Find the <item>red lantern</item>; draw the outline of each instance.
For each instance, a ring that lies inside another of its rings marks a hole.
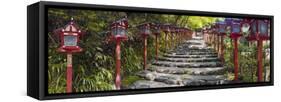
[[[170,33],[170,25],[169,24],[165,24],[162,26],[162,30],[166,33]]]
[[[269,35],[269,21],[267,20],[258,20],[258,29],[259,39],[264,40],[268,40],[270,36]]]
[[[218,31],[220,35],[225,35],[226,33],[227,26],[225,22],[222,21],[218,23]]]
[[[230,38],[233,39],[234,51],[233,50],[234,54],[233,53],[234,57],[234,77],[235,75],[234,80],[237,81],[238,81],[238,73],[239,69],[238,56],[238,38],[242,36],[241,31],[241,23],[240,25],[241,20],[237,18],[227,18],[225,19],[228,26],[229,24],[231,27]]]
[[[113,36],[113,37],[116,41],[115,56],[116,54],[116,69],[115,86],[118,91],[121,87],[121,73],[120,75],[121,67],[121,41],[127,39],[127,31],[126,31],[128,27],[128,22],[127,18],[122,18],[124,19],[121,19],[112,23],[111,26],[111,36]]]
[[[149,36],[147,35],[151,34],[151,27],[152,23],[146,23],[144,24],[138,26],[138,27],[140,31],[140,34],[144,36]]]
[[[263,51],[262,50],[263,46],[263,40],[268,40],[269,38],[269,21],[267,20],[256,19],[252,19],[250,23],[251,27],[250,25],[251,30],[250,31],[250,35],[246,38],[250,41],[257,41],[257,58],[258,68],[257,73],[258,71],[258,76],[257,81],[259,82],[263,81]]]
[[[112,36],[116,39],[127,39],[127,35],[126,31],[128,27],[128,22],[127,18],[122,18],[124,19],[121,19],[112,23],[111,26],[111,32]]]
[[[152,29],[151,29],[154,35],[159,35],[161,32],[161,28],[160,24],[152,24],[151,27],[152,25]]]
[[[158,36],[159,36],[161,32],[160,25],[158,24],[152,24],[152,29],[153,27],[152,31],[153,29],[153,33],[155,36],[155,42],[156,48],[155,53],[156,51],[155,55],[156,53],[156,61],[158,61]]]
[[[146,70],[146,66],[147,56],[147,36],[152,33],[151,32],[150,28],[151,30],[151,25],[153,24],[150,23],[147,23],[143,24],[139,26],[138,27],[140,31],[140,33],[143,37],[143,41],[144,45],[143,50],[144,48],[144,52],[143,55],[144,53],[143,58],[144,60],[143,65],[143,69]]]
[[[168,24],[164,24],[163,26],[162,24],[162,29],[165,33],[165,50],[166,52],[168,47],[167,46],[168,35],[170,32],[170,25]]]
[[[81,52],[82,50],[83,49],[78,46],[79,39],[80,41],[81,31],[74,22],[72,18],[69,24],[68,24],[63,28],[61,29],[60,36],[60,46],[58,50],[60,52],[66,52],[68,53]]]
[[[241,28],[240,19],[232,19],[231,27],[231,31],[230,35],[231,33],[230,37],[235,39],[243,35],[241,33]]]
[[[83,49],[78,46],[79,39],[80,41],[81,31],[75,23],[74,22],[72,17],[70,23],[65,26],[65,27],[61,29],[59,33],[60,35],[60,47],[58,49],[59,52],[63,52],[67,53],[67,60],[66,77],[66,91],[67,93],[71,93],[72,91],[72,80],[73,76],[72,59],[72,53],[79,52],[83,51],[81,50]]]
[[[170,48],[174,48],[175,44],[175,40],[174,42],[175,38],[174,40],[175,36],[174,38],[176,31],[176,27],[174,26],[170,26],[170,30],[171,38],[172,42],[170,42]]]
[[[269,21],[267,20],[259,20],[253,19],[251,20],[250,21],[250,33],[247,38],[250,41],[261,39],[262,40],[268,40],[270,36],[269,35]]]

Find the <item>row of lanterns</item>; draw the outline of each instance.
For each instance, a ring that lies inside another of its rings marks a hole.
[[[166,36],[166,41],[164,42],[167,42],[167,34],[169,34],[169,32],[172,36],[173,37],[176,33],[182,36],[187,34],[185,34],[189,30],[186,28],[181,28],[167,24],[161,25],[162,24],[148,23],[144,23],[142,24],[137,26],[137,27],[139,30],[141,35],[143,39],[143,69],[146,70],[147,66],[147,37],[151,34],[155,35],[156,55],[156,62],[158,59],[158,38],[162,30],[164,32]],[[116,21],[111,24],[111,38],[113,38],[116,42],[116,47],[115,51],[116,57],[116,74],[115,85],[116,89],[120,89],[121,81],[120,71],[121,65],[120,45],[120,43],[123,38],[123,40],[127,39],[127,36],[126,31],[128,27],[128,20],[125,18],[122,19],[117,21]],[[164,45],[167,46],[167,43]],[[166,46],[165,49],[167,48]]]
[[[262,40],[269,40],[269,34],[268,30],[269,26],[269,20],[249,19],[226,18],[224,21],[220,21],[216,22],[216,24],[212,26],[204,27],[204,31],[210,33],[210,31],[217,33],[217,35],[221,37],[222,45],[223,41],[224,34],[225,36],[230,28],[230,38],[234,40],[234,56],[235,76],[235,80],[238,80],[238,44],[237,42],[238,38],[242,36],[242,32],[243,33],[251,32],[250,33],[247,38],[250,41],[258,41],[258,81],[262,81]],[[74,22],[72,18],[70,23],[65,26],[57,31],[60,37],[60,46],[58,49],[59,52],[67,53],[67,69],[66,73],[67,79],[67,85],[66,92],[71,94],[72,90],[72,53],[82,52],[82,49],[77,44],[80,40],[80,39],[83,34],[82,32]],[[143,68],[146,69],[146,65],[147,53],[146,49],[147,43],[147,38],[149,34],[154,34],[156,38],[156,61],[158,58],[158,37],[162,30],[165,34],[165,49],[167,49],[167,38],[169,33],[175,43],[174,38],[175,37],[181,41],[190,35],[186,34],[191,31],[186,28],[174,26],[169,24],[163,24],[145,23],[137,26],[144,40],[144,64]],[[121,81],[120,71],[121,65],[121,57],[120,53],[121,49],[120,42],[127,39],[128,20],[127,18],[123,18],[112,23],[110,27],[112,37],[116,42],[116,47],[115,51],[116,57],[116,76],[115,83],[116,89],[120,89]],[[223,53],[223,44],[221,49]],[[172,48],[174,45],[172,43]],[[220,56],[223,58],[223,55]]]
[[[71,17],[71,21],[65,27],[55,30],[55,34],[59,34],[60,40],[60,47],[58,48],[58,52],[66,53],[67,55],[67,60],[66,81],[66,92],[71,94],[72,90],[72,78],[73,73],[72,62],[72,54],[75,53],[81,52],[83,49],[78,46],[80,39],[83,34],[82,32],[72,19]],[[166,24],[164,25],[152,23],[145,23],[138,26],[137,27],[139,30],[141,35],[142,35],[144,43],[144,64],[143,68],[146,69],[147,50],[146,49],[147,43],[147,39],[148,35],[152,34],[155,35],[156,40],[156,61],[158,58],[158,38],[162,30],[163,31],[164,31],[166,36],[169,34],[173,35],[177,33],[181,35],[186,35],[185,33],[189,30],[186,28],[180,28]],[[110,26],[111,39],[115,41],[116,41],[116,46],[115,50],[116,58],[116,74],[115,85],[116,89],[120,89],[121,81],[120,71],[121,69],[121,45],[120,47],[121,42],[127,39],[128,20],[127,18],[123,18],[121,19],[113,22]],[[166,41],[167,41],[167,37],[166,37]]]
[[[222,61],[224,57],[223,54],[223,47],[224,49],[223,41],[224,35],[230,34],[229,35],[229,37],[233,40],[234,46],[234,68],[235,80],[238,80],[238,72],[239,68],[238,61],[238,39],[242,36],[247,37],[245,38],[249,41],[257,41],[258,43],[258,53],[257,57],[258,67],[258,82],[263,81],[262,76],[263,71],[262,70],[262,53],[263,41],[265,40],[269,40],[270,36],[269,35],[269,30],[270,24],[269,20],[265,19],[252,19],[248,18],[244,19],[234,18],[225,18],[224,21],[217,21],[214,25],[205,27],[203,29],[206,35],[208,33],[217,34],[217,35],[219,39],[219,35],[221,39],[221,45],[220,49],[218,44],[213,47],[218,51],[220,55],[219,55],[222,59]],[[219,41],[218,38],[217,41]]]

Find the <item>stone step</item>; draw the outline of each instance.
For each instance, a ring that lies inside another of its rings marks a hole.
[[[152,63],[152,65],[161,66],[167,67],[171,67],[186,68],[195,68],[210,67],[221,67],[223,66],[221,62],[174,62],[162,61],[159,61]]]
[[[214,52],[191,52],[185,51],[187,52],[176,52],[173,53],[171,52],[167,54],[178,55],[215,55],[218,53]]]
[[[183,55],[188,53],[195,54],[217,54],[217,52],[213,51],[198,51],[184,50],[175,50],[177,51],[172,51],[165,53],[168,54],[174,54]]]
[[[212,67],[196,68],[185,68],[169,67],[162,67],[156,66],[152,66],[148,68],[148,70],[153,71],[155,71],[159,73],[175,74],[183,74],[198,75],[210,75],[215,74],[220,75],[224,74],[225,70],[225,68],[223,67]]]
[[[217,55],[216,51],[210,47],[207,47],[202,37],[196,36],[191,40],[186,41],[178,46],[172,51],[170,51],[159,58],[158,62],[152,62],[152,65],[149,66],[147,70],[141,71],[135,74],[141,77],[146,80],[139,80],[130,85],[130,89],[151,88],[172,87],[187,86],[210,85],[217,85],[230,83],[231,82],[225,78],[224,74],[226,70]]]
[[[141,71],[141,72],[137,74],[139,76],[151,81],[163,82],[163,83],[171,85],[187,86],[198,85],[203,85],[224,84],[223,81],[226,80],[226,77],[222,75],[192,75],[184,74],[180,75],[176,74],[172,74],[160,73],[148,71]]]
[[[214,49],[210,48],[201,48],[203,49],[195,48],[182,47],[178,47],[174,49],[174,51],[181,50],[190,51],[194,51],[194,52],[198,51],[203,52],[216,51]]]
[[[194,37],[190,40],[197,40],[202,41],[203,39],[203,37]]]
[[[180,50],[193,51],[214,51],[214,49],[210,48],[188,48],[188,46],[181,46],[183,47],[179,47],[174,50]]]
[[[194,45],[204,45],[200,42],[187,42],[183,44]]]
[[[196,48],[200,49],[201,48],[205,48],[207,46],[205,45],[189,45],[188,48],[195,48],[196,50]]]
[[[230,83],[231,81],[226,79],[218,80],[208,80],[202,79],[200,80],[188,79],[183,81],[184,86],[197,86],[201,85],[199,86],[206,85],[220,85]]]
[[[213,57],[211,58],[216,57],[217,57],[217,54],[207,55],[179,55],[167,54],[162,55],[165,57],[178,58],[208,58]]]
[[[216,57],[204,58],[174,58],[164,57],[160,57],[159,56],[158,61],[162,61],[177,62],[215,62],[213,61],[217,62],[221,60],[220,59]]]
[[[187,41],[182,44],[191,45],[203,45],[203,42],[196,40],[190,40],[192,41]]]
[[[143,89],[154,88],[158,88],[173,87],[177,87],[180,85],[171,85],[161,82],[154,81],[144,80],[139,80],[135,82],[128,87],[131,89]]]

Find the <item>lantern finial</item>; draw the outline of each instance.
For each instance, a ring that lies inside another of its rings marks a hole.
[[[73,24],[74,20],[74,18],[72,16],[71,19],[70,24]]]

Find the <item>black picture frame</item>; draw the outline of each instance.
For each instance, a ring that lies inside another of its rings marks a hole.
[[[133,7],[106,5],[83,4],[75,3],[50,2],[46,1],[41,1],[36,3],[32,4],[27,7],[27,54],[27,95],[35,98],[41,100],[55,99],[70,98],[93,97],[102,96],[121,95],[136,94],[153,93],[168,92],[182,91],[201,90],[213,89],[234,88],[246,87],[265,86],[272,86],[274,83],[274,68],[273,64],[274,50],[273,43],[274,29],[274,17],[271,15],[242,14],[234,13],[211,12],[199,11],[178,10],[170,9],[149,8]],[[247,17],[259,19],[269,19],[271,23],[270,28],[271,29],[270,36],[270,70],[271,71],[270,78],[271,80],[268,82],[244,83],[236,84],[231,84],[211,86],[201,86],[179,87],[160,88],[146,89],[122,90],[103,91],[95,92],[76,93],[70,94],[56,94],[52,95],[47,93],[47,65],[48,61],[47,56],[48,47],[47,42],[47,22],[47,10],[49,7],[62,8],[80,9],[84,9],[91,10],[91,9],[120,11],[141,12],[159,13],[168,14],[177,14],[192,15],[201,16],[224,17]]]

